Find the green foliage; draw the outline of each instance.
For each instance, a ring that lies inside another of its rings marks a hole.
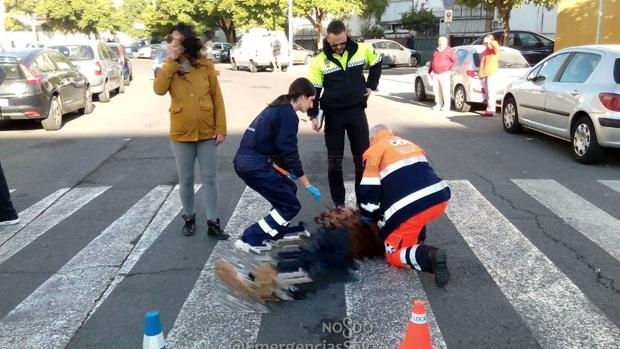
[[[384,31],[378,26],[373,26],[371,27],[370,26],[362,28],[362,37],[365,39],[379,39],[384,38]]]
[[[389,0],[366,0],[363,5],[362,11],[360,16],[367,19],[374,17],[377,21],[380,21],[382,16],[387,8],[389,4]]]
[[[401,22],[403,26],[407,29],[412,29],[419,32],[423,32],[427,31],[431,29],[437,24],[439,19],[434,15],[431,9],[427,9],[424,3],[420,4],[418,1],[414,1],[410,10],[401,14]]]

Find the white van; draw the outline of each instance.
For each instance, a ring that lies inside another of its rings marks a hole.
[[[230,51],[230,57],[233,70],[238,70],[239,68],[246,67],[252,72],[272,68],[272,64],[273,50],[271,44],[275,38],[279,41],[281,46],[279,60],[282,69],[284,72],[291,63],[289,43],[283,31],[269,31],[263,28],[253,28],[240,39]]]

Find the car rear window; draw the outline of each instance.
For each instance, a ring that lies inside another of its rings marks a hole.
[[[19,66],[19,64],[15,61],[10,62],[4,61],[3,62],[1,56],[0,59],[0,69],[2,69],[6,75],[5,80],[15,80],[24,79],[25,77]],[[0,74],[0,75],[4,75],[5,74]]]
[[[59,45],[57,46],[50,46],[50,48],[55,50],[66,56],[69,60],[74,61],[80,61],[93,60],[95,57],[94,53],[91,47],[87,45]]]
[[[500,52],[498,64],[499,68],[529,68],[530,66],[526,59],[525,59],[520,52],[516,51],[501,50]]]
[[[616,83],[619,84],[620,84],[620,58],[618,58],[615,60],[614,69],[614,78]]]
[[[119,47],[115,46],[108,46],[116,55],[120,57],[120,52]]]

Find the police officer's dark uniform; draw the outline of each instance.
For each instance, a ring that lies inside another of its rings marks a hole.
[[[336,54],[325,39],[322,52],[313,58],[309,68],[309,79],[314,85],[317,90],[316,102],[308,114],[311,118],[317,117],[319,108],[323,110],[325,119],[325,139],[328,152],[328,178],[332,199],[336,205],[344,205],[345,197],[345,192],[342,169],[345,130],[348,136],[355,165],[355,172],[356,194],[364,169],[362,159],[362,155],[369,145],[369,132],[365,109],[367,105],[366,88],[376,91],[381,73],[381,57],[371,46],[361,43],[356,43],[348,36],[345,52],[341,55]],[[368,81],[364,78],[363,69],[365,65],[370,67]]]
[[[251,245],[256,246],[268,239],[276,240],[282,237],[284,229],[302,208],[296,196],[297,187],[294,180],[274,169],[273,162],[288,171],[293,178],[301,178],[304,174],[301,161],[298,153],[297,136],[299,119],[291,104],[267,107],[257,116],[245,132],[234,160],[234,167],[236,172],[245,183],[265,198],[273,206],[269,214],[245,230],[241,240]]]

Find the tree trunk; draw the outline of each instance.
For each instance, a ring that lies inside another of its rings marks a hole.
[[[316,19],[311,12],[310,14],[307,13],[305,17],[309,20],[313,27],[315,31],[315,38],[317,45],[317,50],[321,50],[322,46],[322,40],[321,35],[323,15],[322,11],[321,11],[317,8],[314,9],[314,10],[316,14]]]
[[[231,43],[235,43],[236,41],[236,32],[233,21],[230,19],[220,16],[218,19],[218,23],[223,32],[225,33],[227,42]]]
[[[503,27],[503,46],[509,46],[510,22],[511,12],[513,8],[513,4],[509,1],[508,2],[500,0],[496,0],[496,2],[499,14],[502,21]]]

